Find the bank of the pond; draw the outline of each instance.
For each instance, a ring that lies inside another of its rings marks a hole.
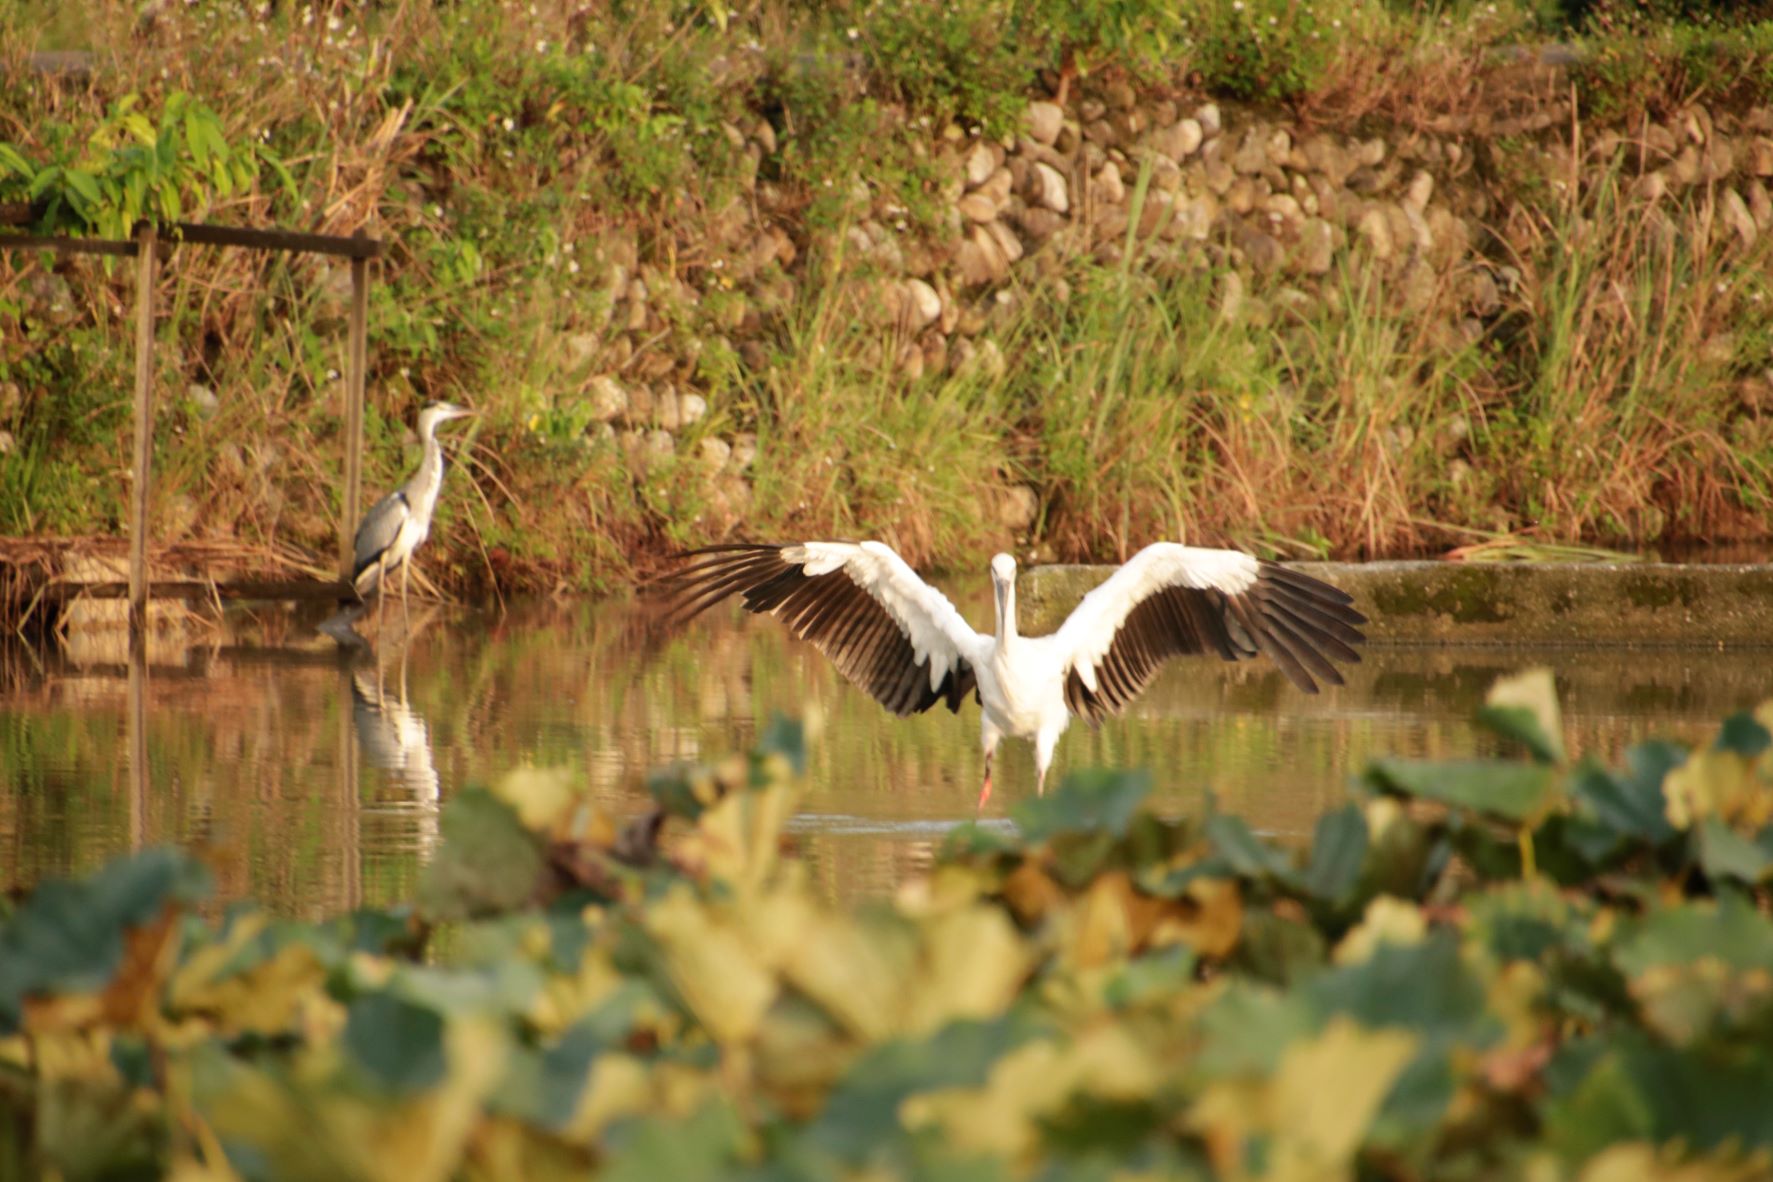
[[[1765,83],[1773,33],[1721,9],[1701,25],[1620,26],[1507,2],[1424,17],[1369,0],[1144,5],[1110,19],[1039,1],[939,5],[517,11],[483,2],[331,14],[284,4],[222,22],[206,6],[98,7],[82,22],[0,15],[10,152],[0,158],[0,213],[47,229],[111,233],[143,212],[377,235],[389,243],[371,306],[368,489],[390,488],[416,460],[409,425],[421,401],[449,396],[486,412],[461,440],[425,568],[442,585],[469,592],[610,588],[676,545],[736,536],[877,536],[937,568],[1004,545],[1051,560],[1089,560],[1161,537],[1202,538],[1345,558],[1425,553],[1498,533],[1629,546],[1768,536],[1773,477],[1772,289],[1773,111]],[[177,249],[162,272],[154,536],[329,552],[336,523],[348,276],[325,262]],[[126,518],[127,277],[97,261],[2,252],[0,287],[0,533],[75,534],[117,530]],[[40,49],[86,52],[80,71],[41,68]],[[1558,52],[1519,51],[1548,37],[1575,39]]]

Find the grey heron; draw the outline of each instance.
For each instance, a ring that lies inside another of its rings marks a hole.
[[[969,691],[980,701],[985,772],[979,807],[990,797],[992,757],[1004,736],[1034,741],[1038,790],[1042,791],[1058,740],[1075,715],[1093,726],[1127,708],[1170,656],[1212,652],[1229,661],[1267,654],[1296,687],[1315,694],[1318,679],[1338,685],[1344,681],[1333,660],[1358,663],[1364,618],[1347,594],[1307,574],[1236,551],[1159,543],[1147,546],[1084,597],[1061,627],[1049,636],[1023,637],[1016,626],[1015,559],[1000,552],[990,562],[997,618],[993,634],[976,633],[949,601],[882,542],[812,542],[786,544],[732,544],[691,551],[645,589],[674,624],[687,621],[731,594],[741,594],[748,612],[773,614],[830,658],[844,676],[900,717],[922,712],[941,701],[956,713]]]
[[[445,464],[436,431],[442,423],[477,413],[446,401],[425,406],[418,417],[417,430],[422,446],[422,459],[416,472],[399,488],[379,500],[364,517],[355,534],[353,587],[360,600],[377,591],[379,629],[386,597],[379,595],[385,577],[397,567],[401,570],[402,611],[407,608],[408,562],[413,552],[428,537],[442,481]]]

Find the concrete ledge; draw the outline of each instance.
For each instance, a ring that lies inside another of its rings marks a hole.
[[[1365,563],[1299,563],[1293,565],[1349,592],[1370,621],[1367,632],[1372,643],[1450,645],[1560,644],[1655,646],[1773,646],[1773,565],[1714,565],[1578,563],[1533,564],[1400,561]],[[1083,594],[1107,577],[1113,566],[1043,566],[1023,572],[1019,581],[1019,612],[1025,633],[1037,635],[1055,628]]]

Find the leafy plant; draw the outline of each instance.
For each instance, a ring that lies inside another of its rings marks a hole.
[[[1499,682],[1479,719],[1521,755],[1461,764],[1384,760],[1299,850],[1267,841],[1229,814],[1160,819],[1142,806],[1148,776],[1087,772],[1013,809],[1014,831],[966,825],[952,832],[929,874],[886,904],[846,910],[816,897],[783,841],[803,752],[800,728],[777,719],[750,757],[659,772],[645,813],[618,821],[565,779],[530,769],[453,798],[414,907],[290,925],[246,907],[208,917],[201,868],[169,850],[133,854],[80,883],[43,883],[0,924],[0,1167],[10,1173],[452,1177],[494,1168],[512,1177],[923,1176],[1043,1177],[1134,1170],[1197,1178],[1646,1174],[1652,1167],[1745,1182],[1773,1166],[1765,1043],[1773,1029],[1772,705],[1728,720],[1707,747],[1639,746],[1617,770],[1566,758],[1549,673]]]
[[[157,124],[142,108],[141,96],[131,93],[117,100],[77,153],[60,151],[48,162],[32,163],[16,145],[0,142],[0,197],[20,192],[32,201],[40,230],[68,229],[113,238],[127,238],[140,218],[173,223],[183,219],[187,209],[200,209],[254,183],[262,168],[269,168],[293,197],[293,181],[276,156],[261,143],[230,144],[213,109],[183,92],[174,91],[163,100]]]

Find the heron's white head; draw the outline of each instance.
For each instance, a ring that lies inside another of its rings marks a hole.
[[[1001,552],[993,556],[990,565],[991,572],[995,581],[1013,583],[1017,570],[1017,565],[1013,557],[1007,553]]]
[[[421,411],[417,426],[421,438],[435,431],[438,425],[451,420],[476,415],[475,411],[447,401],[430,404]]]

